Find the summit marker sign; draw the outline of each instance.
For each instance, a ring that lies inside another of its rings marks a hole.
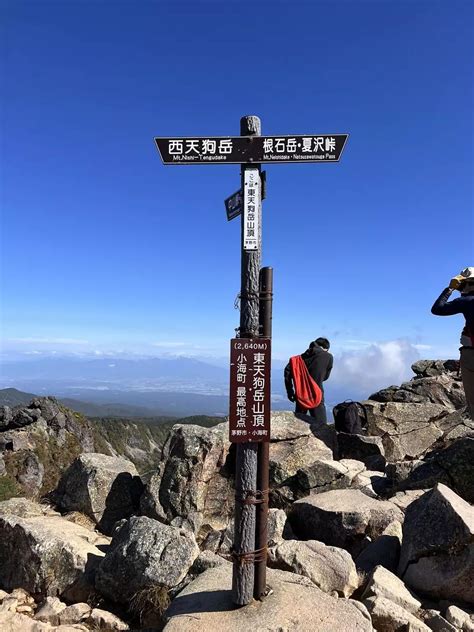
[[[338,162],[348,137],[347,133],[328,135],[269,136],[207,137],[171,138],[155,137],[155,142],[164,165],[212,164],[279,163],[306,162]]]
[[[271,405],[271,352],[273,285],[273,268],[261,265],[262,241],[262,201],[266,196],[266,178],[261,164],[298,163],[324,163],[339,162],[349,134],[320,134],[261,136],[261,120],[256,116],[243,116],[240,121],[240,136],[214,137],[155,137],[154,142],[165,165],[220,164],[240,164],[240,189],[225,200],[228,220],[241,215],[241,278],[238,300],[241,318],[236,337],[231,340],[230,371],[229,440],[236,444],[235,457],[235,506],[233,556],[232,601],[239,606],[248,605],[254,598],[263,600],[269,593],[266,584],[266,568],[268,537],[269,450],[271,435],[270,419]]]

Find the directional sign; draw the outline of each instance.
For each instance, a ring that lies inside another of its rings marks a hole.
[[[270,440],[270,383],[271,353],[270,346],[271,342],[269,338],[238,338],[231,340],[230,389],[229,434],[230,441],[238,443],[251,441],[257,442]]]
[[[225,205],[227,214],[227,218],[229,221],[241,214],[242,210],[242,193],[240,189],[225,200]]]
[[[209,164],[268,163],[314,162],[335,162],[339,160],[348,137],[347,133],[327,135],[267,136],[209,137],[175,138],[168,138],[156,137],[155,141],[161,157],[164,164],[186,165],[191,164]]]

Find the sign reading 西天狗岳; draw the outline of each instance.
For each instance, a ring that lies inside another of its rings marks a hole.
[[[271,342],[269,338],[237,338],[231,340],[230,363],[230,399],[229,422],[229,441],[238,443],[251,441],[258,442],[270,440],[270,398]]]
[[[340,159],[348,134],[334,134],[329,135],[267,136],[210,137],[186,138],[169,138],[155,137],[155,142],[164,164],[206,164],[271,163],[306,162],[336,162]]]
[[[244,182],[243,227],[243,250],[257,250],[259,247],[259,240],[260,224],[259,226],[260,213],[259,209],[261,204],[261,185],[259,169],[255,168],[246,168],[244,174]]]

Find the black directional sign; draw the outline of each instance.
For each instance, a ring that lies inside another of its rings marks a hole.
[[[242,199],[242,192],[240,188],[239,190],[225,200],[225,204],[227,215],[228,222],[229,221],[240,215],[242,211],[243,200]]]
[[[164,164],[184,165],[193,164],[212,164],[269,163],[314,162],[338,162],[348,138],[348,134],[333,134],[331,135],[267,136],[210,137],[174,138],[155,137],[155,141],[161,157]]]

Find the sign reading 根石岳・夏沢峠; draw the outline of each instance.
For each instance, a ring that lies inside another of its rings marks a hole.
[[[337,162],[340,158],[348,137],[347,133],[327,135],[268,136],[208,137],[171,138],[155,137],[155,142],[164,164],[197,164],[201,163],[215,164],[228,163],[232,164],[253,163],[329,162]]]
[[[232,443],[270,441],[270,398],[271,342],[269,338],[237,338],[231,340],[229,432],[229,438]]]

